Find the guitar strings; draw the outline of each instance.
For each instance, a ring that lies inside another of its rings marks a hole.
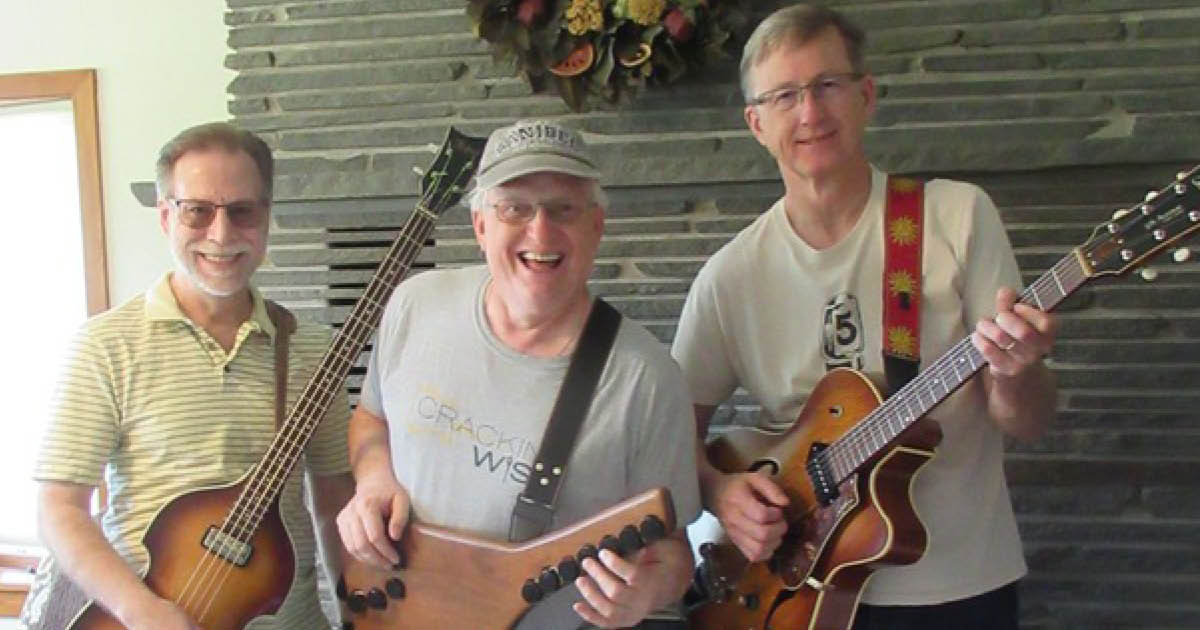
[[[840,484],[880,449],[914,423],[988,363],[978,352],[968,337],[961,340],[918,376],[907,384],[819,454],[820,464],[833,471],[836,483]],[[1053,307],[1082,284],[1086,277],[1074,256],[1069,255],[1060,260],[1022,292],[1020,302],[1041,308]],[[961,370],[964,361],[969,362],[970,370]],[[911,404],[914,398],[919,411],[914,413]],[[927,407],[921,394],[933,401]],[[935,387],[944,391],[940,396]]]
[[[362,318],[352,318],[350,327],[345,327],[310,382],[310,386],[321,383],[320,390],[330,393],[319,398],[310,394],[311,387],[307,387],[301,397],[301,408],[293,412],[294,417],[305,418],[302,423],[288,423],[263,460],[270,462],[268,467],[256,471],[231,515],[235,516],[230,533],[235,540],[247,542],[259,524],[294,464],[312,426],[321,420],[313,411],[327,407],[332,394],[327,386],[334,376],[329,368],[332,358],[340,359],[348,363],[354,353],[347,345],[357,340],[357,336],[363,331]],[[367,301],[359,311],[364,314],[381,306],[376,289],[390,290],[382,281],[373,283],[367,292]],[[417,242],[402,236],[392,247],[400,256],[389,259],[396,262],[416,252],[407,249],[422,246],[424,239]],[[420,205],[411,215],[403,233],[411,233],[410,226],[419,226],[427,209]],[[377,274],[380,280],[395,273],[403,265],[389,264]],[[218,588],[233,570],[230,563],[216,577]],[[211,589],[212,596],[204,607],[206,615],[214,600],[217,589]],[[432,225],[430,220],[423,228],[426,238]],[[290,452],[288,457],[280,458],[275,451]]]
[[[287,477],[285,469],[291,469],[298,454],[293,452],[290,456],[282,459],[277,456],[277,451],[296,451],[294,443],[307,441],[297,439],[296,433],[307,434],[314,421],[319,422],[320,418],[314,418],[313,409],[327,408],[329,396],[322,396],[320,401],[309,391],[314,384],[330,381],[329,358],[346,359],[349,354],[344,346],[355,336],[355,325],[360,319],[354,319],[333,345],[301,396],[302,408],[293,411],[293,417],[304,418],[301,423],[288,423],[263,458],[272,465],[266,468],[255,470],[247,487],[239,498],[221,531],[230,535],[232,540],[222,542],[221,551],[226,553],[230,545],[247,542],[278,492],[277,488]],[[220,555],[227,555],[222,553],[210,561],[217,563],[218,571],[214,577],[208,570],[200,571],[201,577],[216,578],[216,587],[212,589],[212,579],[206,579],[198,589],[201,595],[206,591],[211,594],[204,604],[201,619],[206,616],[221,586],[232,571],[232,563],[227,562],[224,571],[220,571]],[[399,254],[412,243],[406,239],[398,239],[399,248],[395,243],[392,248]],[[369,296],[368,306],[362,309],[364,313],[372,308],[377,308],[378,299]],[[408,227],[419,223],[420,210],[410,215]],[[388,269],[379,274],[380,278],[395,271],[395,265],[388,265]],[[372,289],[383,286],[383,283],[373,283]],[[282,465],[287,458],[292,460],[290,465]],[[323,391],[329,388],[322,386]]]
[[[349,326],[344,326],[302,393],[298,404],[289,417],[302,418],[301,422],[286,423],[263,457],[270,465],[264,469],[255,468],[247,485],[237,500],[218,532],[228,536],[221,539],[217,551],[205,554],[187,582],[177,601],[185,610],[192,610],[196,598],[203,598],[208,593],[207,601],[200,602],[197,621],[202,621],[209,613],[217,595],[233,569],[233,563],[223,559],[228,556],[232,546],[238,543],[247,544],[293,468],[314,427],[321,419],[314,411],[327,408],[334,394],[328,386],[336,376],[329,368],[332,358],[346,363],[339,371],[347,373],[359,352],[347,346],[352,343],[364,344],[374,328],[362,322],[375,316],[373,311],[369,317],[352,318]],[[407,257],[415,258],[434,227],[436,217],[425,204],[427,196],[423,196],[392,248],[397,258],[388,257],[386,269],[382,265],[361,299],[363,313],[382,309],[381,295],[373,295],[379,288],[381,293],[393,290],[408,272],[410,265],[401,260]],[[455,191],[456,184],[438,191],[441,195],[435,207],[444,205],[445,199]],[[472,160],[462,166],[454,181],[459,182],[471,170]],[[407,234],[419,230],[424,233],[420,239],[409,238]],[[309,391],[318,386],[323,395],[318,398]],[[286,457],[276,457],[276,451],[284,451]],[[422,222],[426,223],[414,230],[408,228]],[[392,275],[400,276],[393,281]]]

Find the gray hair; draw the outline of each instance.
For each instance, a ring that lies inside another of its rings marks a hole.
[[[263,197],[261,201],[269,202],[272,198],[274,165],[271,149],[260,137],[251,132],[224,122],[214,122],[191,127],[182,131],[161,147],[156,164],[156,190],[159,201],[172,194],[171,187],[175,164],[187,152],[219,147],[233,153],[241,151],[247,154],[256,164],[262,185]]]
[[[473,189],[469,195],[469,207],[472,212],[478,212],[483,209],[487,199],[487,196],[495,186],[482,188],[478,187]],[[591,201],[606,211],[609,209],[609,200],[606,193],[598,180],[592,179],[588,179],[591,185],[590,195]]]
[[[796,4],[776,11],[763,20],[755,29],[745,44],[740,64],[740,78],[743,95],[748,103],[754,96],[750,82],[750,72],[770,54],[785,45],[799,45],[811,40],[826,29],[832,27],[838,31],[844,44],[854,72],[865,72],[864,53],[866,34],[862,29],[837,11],[826,7],[803,4]]]

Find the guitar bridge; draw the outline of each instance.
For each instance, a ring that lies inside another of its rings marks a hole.
[[[819,456],[829,447],[825,444],[814,442],[811,446],[806,464],[806,468],[813,488],[815,497],[821,505],[828,506],[839,497],[839,491],[833,473],[826,458]]]
[[[253,547],[248,543],[239,540],[231,534],[222,531],[213,526],[208,527],[202,541],[202,546],[213,554],[238,567],[246,566],[253,552]]]

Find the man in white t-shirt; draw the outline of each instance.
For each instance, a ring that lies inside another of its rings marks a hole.
[[[393,542],[400,540],[409,517],[500,541],[506,539],[518,494],[530,478],[555,398],[594,302],[587,285],[602,232],[606,202],[596,168],[580,134],[554,122],[533,119],[496,130],[485,147],[471,200],[473,226],[487,265],[425,272],[398,286],[383,315],[358,406],[350,422],[349,443],[357,493],[337,519],[347,548],[358,560],[386,568],[399,561]],[[576,628],[585,622],[608,629],[635,625],[653,611],[675,606],[689,582],[693,563],[682,527],[700,512],[690,398],[677,364],[643,327],[623,319],[570,455],[554,507],[552,530],[569,525],[652,487],[669,488],[679,529],[626,559],[607,550],[582,562],[584,572],[571,589],[563,589],[534,606],[518,628]],[[645,627],[680,627],[679,621]]]
[[[875,84],[863,65],[863,32],[833,10],[796,4],[777,11],[760,24],[746,44],[741,66],[746,120],[755,137],[777,160],[786,195],[705,263],[689,293],[672,350],[690,385],[699,434],[705,436],[714,410],[740,386],[748,390],[774,422],[793,422],[818,380],[836,366],[882,373],[884,210],[887,175],[868,163],[863,144],[865,128],[876,104]],[[930,535],[926,553],[918,563],[878,570],[865,587],[854,628],[1017,628],[1016,581],[1027,571],[1003,473],[1003,438],[1035,439],[1054,416],[1056,387],[1042,359],[1051,349],[1057,327],[1056,317],[1015,301],[1021,277],[994,204],[978,186],[936,179],[925,186],[920,339],[920,355],[926,366],[966,336],[989,365],[931,413],[945,434],[934,458],[919,472],[913,486],[913,502]],[[789,499],[766,474],[720,472],[701,454],[698,464],[704,506],[716,515],[730,539],[752,560],[767,560],[786,531],[782,508]]]

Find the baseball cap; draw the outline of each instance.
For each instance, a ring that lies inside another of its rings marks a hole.
[[[497,129],[491,133],[485,146],[475,178],[477,188],[489,188],[528,174],[538,172],[554,172],[567,174],[582,178],[599,180],[602,176],[583,139],[578,132],[553,121],[545,120],[521,120],[511,125]]]

